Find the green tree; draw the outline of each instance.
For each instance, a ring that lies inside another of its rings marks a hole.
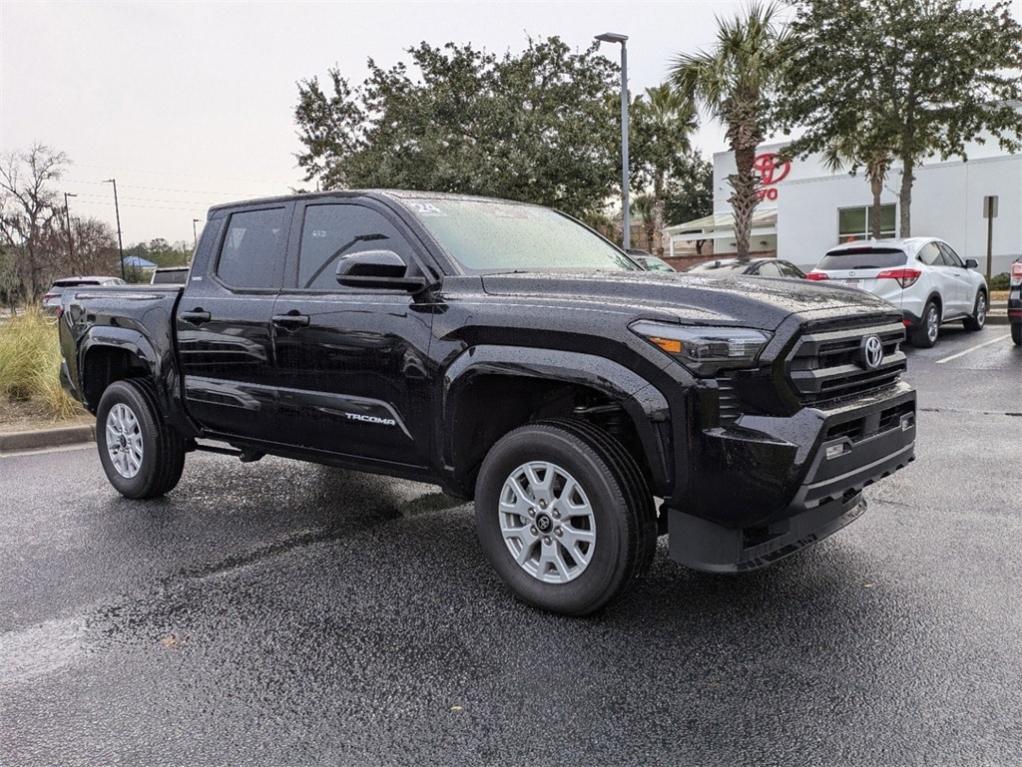
[[[737,253],[740,259],[748,258],[752,215],[757,202],[758,179],[753,170],[756,147],[761,143],[770,124],[771,113],[770,104],[776,93],[786,52],[786,33],[777,20],[778,6],[753,2],[744,13],[729,19],[718,19],[717,41],[711,50],[677,56],[672,67],[671,80],[675,87],[688,97],[693,98],[724,124],[729,145],[735,156],[736,172],[728,178],[733,191],[729,198],[734,212]]]
[[[680,156],[675,163],[666,186],[665,203],[665,219],[670,224],[678,224],[706,216],[713,212],[713,176],[712,165],[697,152],[693,151]]]
[[[499,55],[449,43],[440,48],[424,43],[408,50],[411,61],[383,69],[370,59],[368,79],[355,87],[336,69],[330,70],[326,89],[316,77],[301,81],[295,117],[303,150],[296,157],[307,178],[324,188],[393,187],[492,195],[548,205],[587,219],[598,215],[606,199],[614,193],[620,155],[616,114],[617,66],[597,53],[597,44],[576,53],[557,37],[529,41],[524,52]]]
[[[632,149],[630,157],[634,182],[638,188],[648,190],[647,215],[641,211],[649,245],[656,255],[663,255],[663,231],[666,221],[667,187],[672,174],[681,159],[691,148],[690,137],[697,127],[697,116],[693,101],[684,94],[665,83],[647,90],[633,101],[631,108]]]
[[[863,166],[875,193],[893,158],[900,161],[902,173],[899,194],[900,236],[911,236],[911,201],[916,166],[928,156],[967,158],[966,145],[988,132],[1008,151],[1019,150],[1022,121],[1017,105],[1022,98],[1022,26],[1011,17],[1009,1],[1001,0],[986,5],[950,0],[802,0],[791,27],[790,52],[785,68],[786,90],[778,105],[778,118],[788,127],[800,124],[806,131],[788,152],[829,151],[855,167]]]

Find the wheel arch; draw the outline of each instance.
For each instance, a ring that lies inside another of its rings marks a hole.
[[[134,377],[147,376],[157,379],[161,370],[160,358],[153,344],[143,333],[134,329],[109,326],[94,326],[79,340],[78,349],[79,390],[82,394],[83,403],[89,410],[94,412],[105,389],[115,381]]]
[[[561,415],[595,420],[609,419],[610,430],[633,454],[657,494],[668,494],[673,484],[670,443],[671,437],[669,404],[661,392],[644,378],[612,360],[584,353],[516,347],[480,345],[466,350],[448,367],[443,380],[441,453],[445,472],[460,495],[471,497],[478,468],[490,447],[505,433],[532,421]]]

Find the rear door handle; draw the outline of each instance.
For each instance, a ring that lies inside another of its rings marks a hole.
[[[180,312],[179,318],[192,324],[198,325],[211,320],[211,316],[209,312],[197,307],[195,310]]]
[[[272,316],[272,321],[275,325],[287,328],[291,328],[304,327],[310,325],[310,316],[301,314],[296,311],[293,311],[286,314]]]

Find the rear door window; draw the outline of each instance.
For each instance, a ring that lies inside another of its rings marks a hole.
[[[769,277],[780,277],[781,275],[779,268],[774,262],[763,262],[756,273],[760,276]]]
[[[954,250],[949,246],[944,243],[937,243],[941,251],[944,264],[953,267],[964,268],[964,264]]]
[[[281,287],[284,268],[284,246],[287,235],[287,209],[283,207],[233,213],[221,249],[216,273],[223,283],[232,288],[251,289],[277,289]]]
[[[907,262],[907,256],[903,251],[893,248],[862,247],[835,251],[828,253],[820,262],[816,268],[822,270],[885,269],[898,266],[904,266]]]

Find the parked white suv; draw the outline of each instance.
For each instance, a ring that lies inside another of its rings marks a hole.
[[[977,263],[973,258],[963,261],[947,243],[935,238],[914,237],[902,239],[885,239],[853,242],[831,249],[807,277],[812,280],[831,280],[868,291],[886,300],[902,311],[912,345],[931,348],[938,339],[940,323],[961,320],[967,330],[980,331],[985,324],[989,302],[988,291],[984,277],[975,270]]]

